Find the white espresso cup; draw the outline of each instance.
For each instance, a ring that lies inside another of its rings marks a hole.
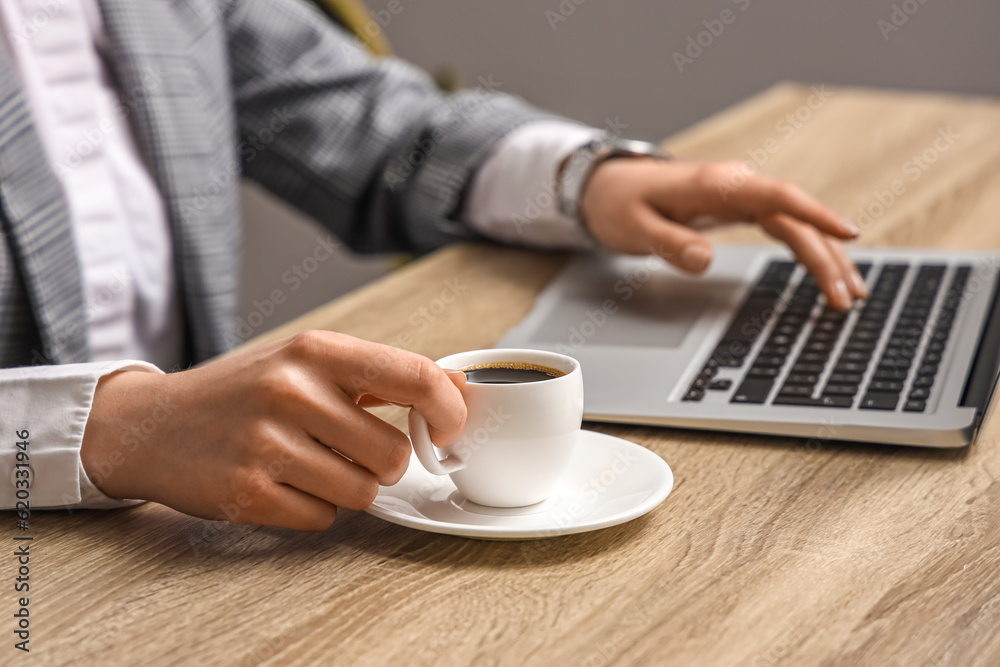
[[[431,443],[426,420],[414,410],[409,413],[410,434],[416,456],[426,470],[437,475],[449,475],[463,496],[474,503],[497,507],[519,507],[541,502],[553,493],[568,465],[581,427],[583,410],[583,384],[580,363],[570,357],[552,352],[524,349],[492,349],[458,353],[438,360],[437,365],[448,369],[469,370],[501,362],[510,362],[553,369],[563,375],[538,381],[495,384],[467,381],[463,393],[468,411],[466,426],[456,440],[450,443]]]

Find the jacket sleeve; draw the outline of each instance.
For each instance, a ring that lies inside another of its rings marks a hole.
[[[504,84],[485,72],[471,88],[445,97],[425,73],[396,59],[372,59],[357,42],[302,0],[218,0],[226,28],[243,173],[328,227],[353,249],[361,252],[430,250],[456,238],[475,236],[475,232],[456,219],[469,181],[500,139],[524,122],[553,117],[501,92]]]

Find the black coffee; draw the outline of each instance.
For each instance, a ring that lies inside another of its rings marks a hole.
[[[460,369],[466,374],[467,381],[482,384],[512,384],[536,382],[553,379],[566,375],[562,371],[544,366],[523,362],[485,362],[464,367]]]

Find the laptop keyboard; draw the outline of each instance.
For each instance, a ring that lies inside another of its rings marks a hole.
[[[721,369],[743,368],[761,336],[773,322],[766,339],[731,395],[730,403],[765,404],[773,393],[772,405],[897,410],[901,401],[904,412],[924,412],[971,269],[966,265],[956,267],[934,320],[930,319],[948,267],[942,264],[924,264],[914,267],[915,275],[901,304],[901,288],[912,266],[903,262],[881,264],[869,298],[847,313],[826,306],[811,275],[803,275],[786,301],[782,302],[795,272],[795,262],[771,261],[738,311],[703,368],[682,399],[686,401],[702,401],[707,392],[730,390],[734,381],[717,377]],[[867,279],[873,265],[859,262],[858,271]],[[807,330],[805,342],[798,343]]]

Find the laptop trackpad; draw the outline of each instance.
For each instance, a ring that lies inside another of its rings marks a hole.
[[[707,277],[700,279],[682,276],[665,267],[657,267],[653,270],[627,272],[592,271],[595,267],[591,265],[591,271],[571,271],[577,275],[564,275],[560,281],[561,295],[530,337],[530,342],[557,344],[562,343],[578,348],[584,345],[604,345],[679,348],[700,317],[708,312],[722,312],[738,282]]]

